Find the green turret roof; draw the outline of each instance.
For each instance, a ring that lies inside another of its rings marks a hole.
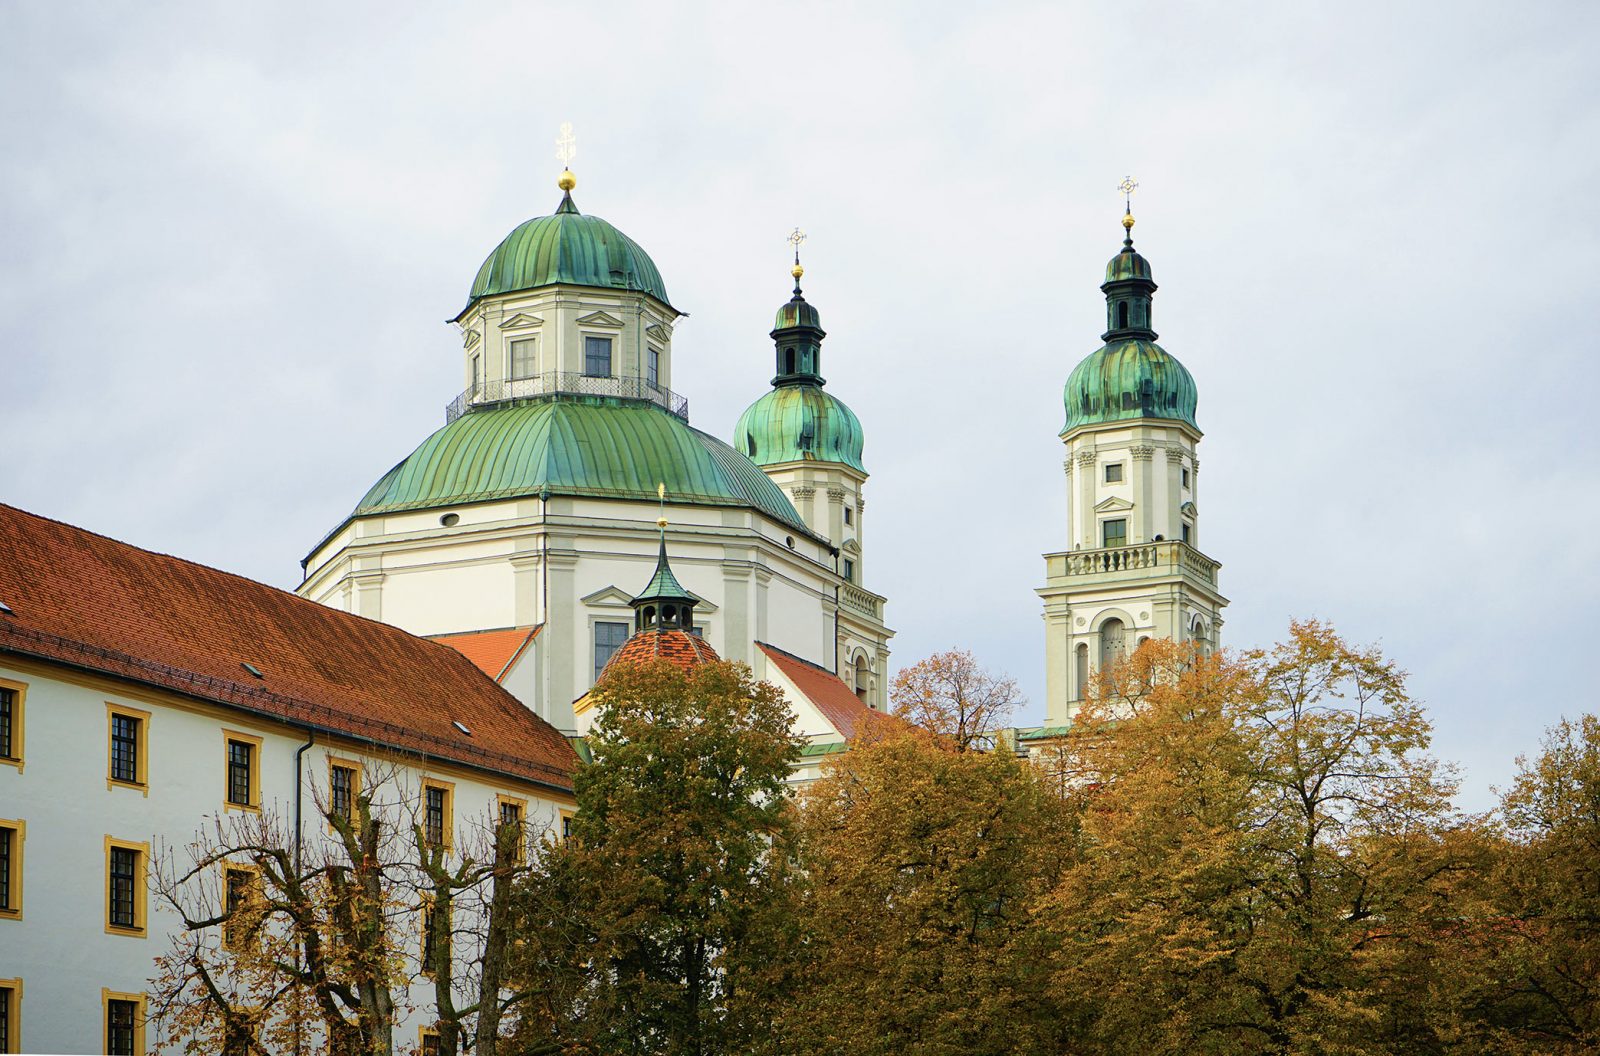
[[[759,466],[806,460],[841,462],[863,473],[863,430],[858,419],[848,406],[815,384],[778,385],[762,396],[740,416],[734,434],[735,445]]]
[[[550,494],[656,501],[659,483],[677,503],[753,508],[798,531],[811,534],[783,492],[749,458],[653,404],[596,397],[563,396],[469,411],[432,435],[372,487],[351,516]]]
[[[652,260],[638,244],[602,218],[580,214],[568,193],[553,215],[533,218],[516,227],[483,262],[473,283],[463,316],[480,298],[558,283],[642,291],[671,307],[661,275]]]
[[[1197,387],[1187,368],[1153,341],[1133,339],[1109,342],[1079,363],[1070,374],[1064,390],[1066,417],[1063,433],[1085,425],[1139,418],[1175,419],[1196,428]]]

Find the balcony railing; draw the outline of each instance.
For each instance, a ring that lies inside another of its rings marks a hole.
[[[446,406],[446,424],[454,421],[468,410],[552,394],[569,394],[608,397],[653,403],[688,421],[688,398],[643,378],[630,376],[595,376],[572,372],[548,372],[527,377],[500,381],[483,382],[463,392]]]
[[[842,605],[872,619],[881,621],[884,598],[851,583],[843,583],[840,589],[840,601]]]
[[[1166,540],[1158,542],[1068,552],[1048,555],[1061,562],[1060,575],[1073,576],[1151,570],[1167,567],[1189,572],[1202,581],[1215,584],[1219,564],[1182,541]]]

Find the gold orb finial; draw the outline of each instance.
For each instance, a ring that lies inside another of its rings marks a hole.
[[[565,192],[570,192],[576,185],[576,179],[570,170],[570,161],[576,156],[575,139],[570,122],[563,122],[560,127],[560,135],[556,142],[556,157],[563,165],[563,171],[558,180],[558,186]]]
[[[797,263],[791,268],[791,274],[794,279],[798,280],[804,275],[804,267]]]
[[[1131,231],[1135,223],[1135,219],[1131,214],[1131,212],[1126,212],[1122,220],[1122,224],[1127,231]]]
[[[574,175],[570,170],[564,169],[558,180],[558,187],[565,192],[569,192],[576,187],[576,179]]]

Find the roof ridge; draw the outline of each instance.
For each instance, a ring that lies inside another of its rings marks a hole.
[[[832,676],[841,682],[845,681],[834,671],[822,665],[816,663],[771,643],[756,640],[755,642],[759,647],[777,652],[788,658],[812,668],[817,671]]]

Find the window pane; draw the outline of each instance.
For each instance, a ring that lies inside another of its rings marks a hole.
[[[1116,519],[1103,522],[1103,547],[1119,547],[1126,544],[1126,519]]]
[[[425,835],[428,841],[435,846],[442,845],[444,841],[445,805],[445,789],[430,786],[425,789],[425,816],[424,821]]]
[[[647,380],[649,385],[653,387],[659,387],[659,371],[660,353],[652,348],[648,353],[647,368]]]
[[[228,744],[228,799],[230,803],[241,805],[251,805],[250,794],[250,781],[253,747],[250,743],[230,740]]]
[[[110,855],[109,914],[111,925],[130,928],[136,926],[135,909],[135,887],[137,876],[137,852],[129,849],[112,847]]]
[[[532,339],[525,339],[511,342],[512,377],[518,379],[532,377],[535,371],[535,350],[536,342]]]
[[[112,718],[112,780],[137,783],[139,770],[137,755],[139,719],[115,713]]]
[[[111,1056],[132,1056],[135,1052],[135,1027],[136,1007],[134,1002],[123,1000],[109,1000],[107,1007],[107,1028],[106,1051]]]
[[[611,375],[611,338],[585,336],[585,375],[602,377]]]
[[[332,810],[335,815],[346,820],[353,820],[353,769],[345,767],[334,766],[331,773]]]
[[[1105,482],[1110,483],[1121,482],[1123,479],[1123,466],[1120,464],[1105,465]]]
[[[0,758],[15,758],[13,751],[13,720],[15,691],[8,689],[0,688]],[[0,1052],[8,1051],[0,1047]]]
[[[628,624],[612,622],[596,622],[595,627],[595,659],[594,678],[598,679],[606,664],[620,647],[625,643],[628,637]]]
[[[0,910],[13,910],[11,889],[13,853],[14,830],[8,827],[0,827]],[[0,1052],[10,1051],[0,1047]]]
[[[11,1009],[13,998],[13,992],[11,988],[0,988],[0,1053],[9,1053],[14,1051],[11,1041]]]
[[[855,582],[855,564],[853,560],[847,558],[843,560],[843,568],[844,578],[848,581]]]

